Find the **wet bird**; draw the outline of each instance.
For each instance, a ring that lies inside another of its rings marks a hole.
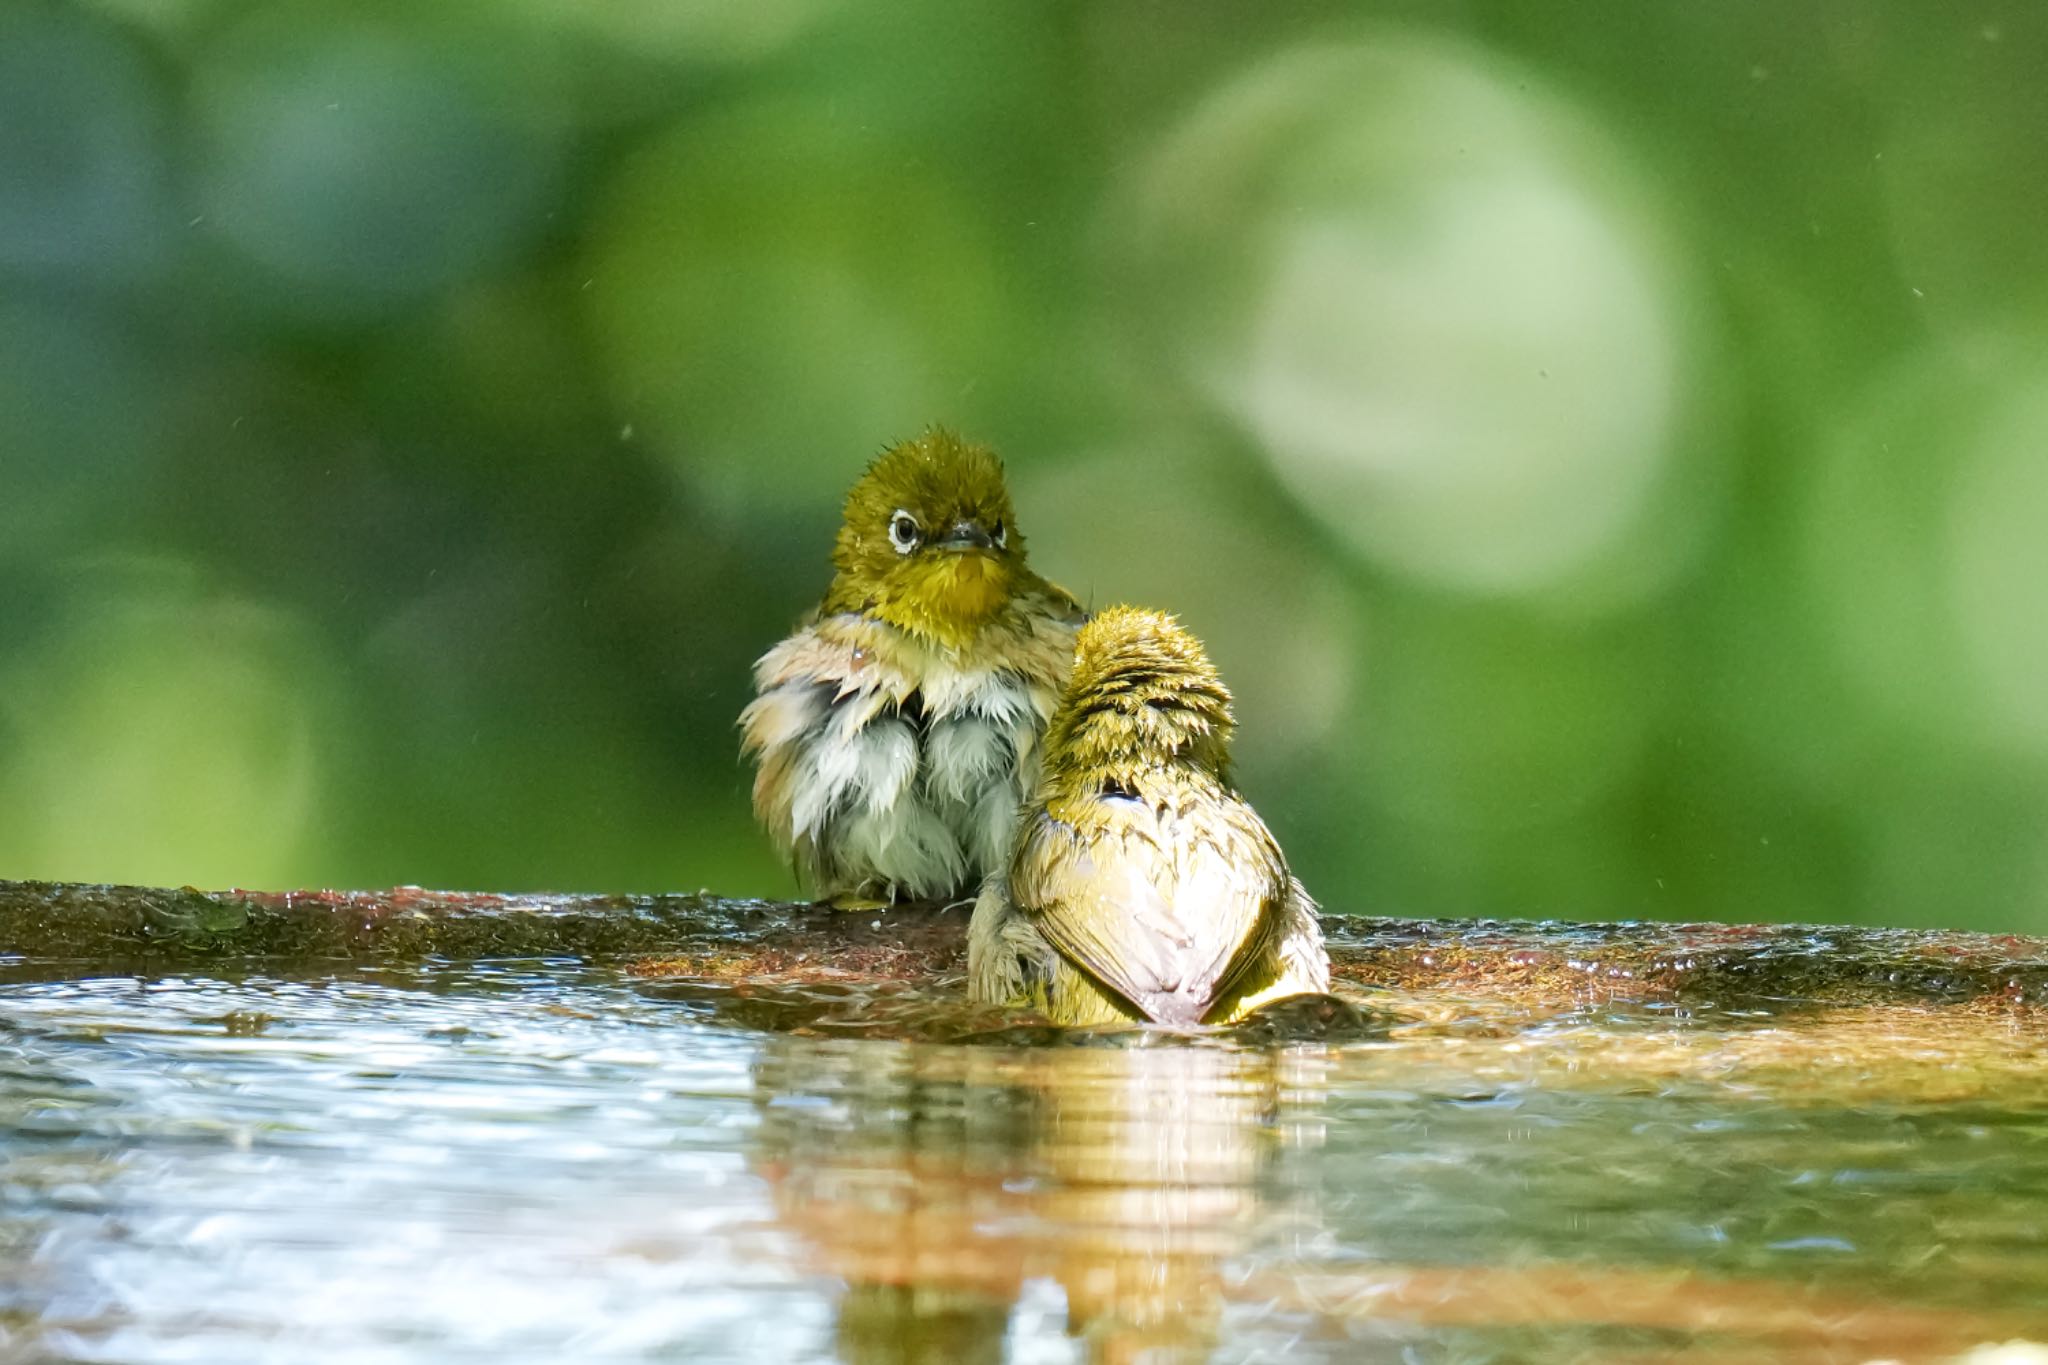
[[[1099,613],[1079,632],[1074,669],[1045,737],[1042,777],[1020,819],[1011,854],[976,902],[969,934],[969,993],[977,1001],[1035,1007],[1057,1023],[1072,1026],[1148,1020],[1173,1025],[1232,1022],[1269,1001],[1328,990],[1329,966],[1313,902],[1290,872],[1276,840],[1230,780],[1231,697],[1199,643],[1167,614],[1114,606]]]
[[[1072,661],[1074,634],[1085,616],[1075,599],[1030,570],[998,458],[987,448],[934,429],[879,454],[849,492],[833,553],[834,576],[823,601],[793,635],[766,652],[755,668],[757,695],[740,716],[744,752],[759,764],[752,795],[755,813],[813,894],[849,908],[970,895],[1007,852],[1017,806],[1037,778],[1039,741]]]

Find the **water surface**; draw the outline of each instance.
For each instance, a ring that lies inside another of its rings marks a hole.
[[[1979,1344],[2048,1335],[2048,1036],[2025,1010],[1899,1002],[1820,1008],[1589,1002],[1550,1012],[1438,991],[1365,996],[1386,1025],[1338,1037],[1102,1035],[1060,1042],[947,1014],[944,991],[770,990],[659,980],[571,961],[23,981],[0,985],[0,1359],[134,1362],[799,1361],[1837,1361],[1954,1359]]]

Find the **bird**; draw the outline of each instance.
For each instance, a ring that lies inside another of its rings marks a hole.
[[[1232,697],[1198,641],[1169,614],[1116,605],[1099,611],[1078,631],[1074,667],[1044,738],[1042,776],[1019,816],[1011,852],[977,897],[968,934],[968,994],[974,1002],[1033,1008],[1063,1027],[1152,1022],[1176,1026],[1231,1023],[1281,998],[1329,992],[1329,965],[1314,902],[1290,870],[1274,835],[1231,783]]]
[[[1017,807],[1037,778],[1039,741],[1072,662],[1075,633],[1086,616],[1076,598],[1031,571],[998,455],[941,427],[883,449],[850,488],[832,553],[833,576],[821,604],[754,666],[756,694],[740,715],[743,755],[754,760],[753,812],[814,896],[846,909],[880,908],[908,901],[966,901],[1007,852]]]

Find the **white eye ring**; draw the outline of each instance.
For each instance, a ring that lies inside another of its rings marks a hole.
[[[999,549],[1007,547],[1007,527],[1003,521],[997,520],[993,528],[992,537],[994,545]]]
[[[918,521],[906,511],[899,509],[893,513],[888,525],[888,533],[891,544],[899,554],[907,554],[916,549],[921,539]]]

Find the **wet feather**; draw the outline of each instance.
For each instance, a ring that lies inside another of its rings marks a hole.
[[[972,892],[1005,855],[1016,806],[1036,779],[1040,737],[1071,663],[1073,635],[1083,616],[1072,597],[1030,571],[996,457],[941,430],[884,451],[851,490],[833,556],[835,575],[823,601],[795,633],[765,653],[755,669],[756,697],[740,716],[743,752],[755,761],[754,812],[807,886],[820,897],[879,900],[948,898]]]
[[[1067,1025],[1142,1020],[1181,1025],[1224,1022],[1274,998],[1328,990],[1328,968],[1313,904],[1289,870],[1275,838],[1229,781],[1230,696],[1194,639],[1160,614],[1112,607],[1080,634],[1075,671],[1047,733],[1043,776],[1020,822],[1012,855],[982,890],[970,932],[970,993],[978,1000],[1035,1006]]]

